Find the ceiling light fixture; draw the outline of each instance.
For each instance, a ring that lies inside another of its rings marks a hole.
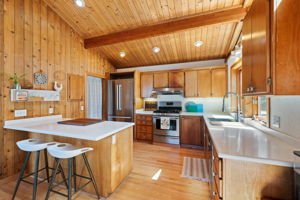
[[[203,45],[203,41],[197,40],[199,41],[195,41],[194,44],[194,46],[199,47]]]
[[[74,0],[75,5],[78,5],[76,6],[83,8],[81,7],[85,7],[85,1],[83,0]]]
[[[160,52],[160,48],[158,47],[153,47],[152,50],[154,53],[159,53]]]
[[[126,53],[125,52],[121,52],[119,53],[120,57],[125,57],[126,55]]]

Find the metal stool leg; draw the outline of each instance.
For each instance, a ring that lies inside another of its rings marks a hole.
[[[35,164],[34,175],[34,181],[32,195],[32,200],[35,200],[36,198],[37,186],[38,178],[39,162],[40,155],[40,151],[37,151],[36,154]]]
[[[77,188],[76,175],[76,159],[74,156],[73,161],[73,172],[74,186],[74,191],[77,192]]]
[[[92,180],[93,185],[98,199],[100,199],[100,195],[99,194],[97,185],[93,174],[87,158],[84,152],[82,155],[82,156],[84,160],[86,166],[88,170],[90,176]]]
[[[21,169],[17,182],[17,184],[16,184],[12,199],[13,200],[14,200],[15,197],[19,187],[20,183],[25,171],[27,164],[31,154],[31,152],[27,152],[26,156]]]
[[[52,173],[50,181],[47,192],[45,199],[46,200],[48,200],[52,187],[56,177],[57,172],[59,168],[61,160],[56,158],[55,157],[54,167],[53,167],[54,169]]]
[[[44,153],[45,166],[46,170],[47,182],[49,183],[50,180],[49,175],[49,169],[48,158],[47,151],[45,148]]]
[[[61,173],[62,178],[64,181],[64,183],[66,187],[67,190],[68,188],[67,179],[66,178],[62,167],[60,163],[59,168],[59,169]]]
[[[68,160],[68,200],[71,200],[72,196],[72,181],[73,169],[72,171],[73,163],[73,159],[71,158],[69,159]]]

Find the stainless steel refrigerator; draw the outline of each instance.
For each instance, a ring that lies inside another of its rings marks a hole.
[[[109,80],[108,83],[108,120],[110,121],[114,121],[133,122],[134,120],[134,80],[132,79],[118,79],[114,80]]]

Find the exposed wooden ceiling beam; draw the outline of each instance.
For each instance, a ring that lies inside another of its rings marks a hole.
[[[91,38],[85,39],[84,42],[85,48],[90,48],[113,44],[123,42],[140,39],[162,35],[199,27],[203,26],[214,25],[233,22],[239,21],[244,18],[246,14],[246,10],[243,8],[235,8],[232,9],[211,13],[178,19],[157,24],[139,27],[137,28],[109,34]]]

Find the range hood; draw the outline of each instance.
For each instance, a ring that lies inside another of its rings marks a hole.
[[[155,88],[152,92],[153,94],[162,95],[183,95],[183,88]]]

